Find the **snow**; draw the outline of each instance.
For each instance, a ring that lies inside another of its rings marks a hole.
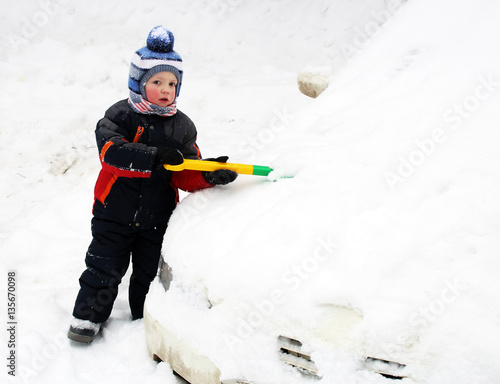
[[[497,1],[385,1],[379,0],[290,2],[279,0],[254,3],[239,1],[101,1],[71,2],[16,2],[0,18],[0,71],[2,78],[0,141],[2,215],[0,219],[0,301],[7,329],[8,270],[16,273],[16,382],[179,383],[167,364],[151,361],[146,348],[143,320],[130,321],[125,278],[111,317],[101,337],[89,346],[70,345],[66,335],[88,244],[94,183],[100,168],[92,130],[110,104],[127,97],[128,65],[134,51],[145,45],[149,29],[162,24],[174,31],[175,49],[184,59],[184,79],[178,107],[195,121],[204,157],[229,156],[229,161],[272,166],[277,176],[293,174],[294,178],[240,176],[235,183],[186,196],[174,213],[163,250],[180,284],[174,283],[167,301],[193,303],[179,309],[179,330],[203,325],[193,314],[206,313],[225,337],[209,334],[210,345],[198,345],[203,351],[218,351],[224,372],[272,382],[293,382],[294,378],[279,365],[264,372],[253,360],[245,367],[231,365],[229,336],[243,336],[248,350],[266,341],[263,328],[243,328],[270,303],[280,308],[277,322],[289,319],[306,322],[320,319],[325,303],[332,303],[362,319],[355,340],[370,340],[364,347],[391,355],[406,352],[414,383],[495,383],[500,372],[496,356],[500,342],[500,312],[498,308],[500,156],[499,148],[500,55],[496,52],[500,6]],[[359,372],[354,356],[344,350],[320,350],[313,356],[327,383],[382,383],[385,379]],[[329,88],[314,101],[297,92],[296,77],[303,68],[329,74]],[[241,319],[239,330],[219,320],[235,312]],[[8,331],[1,338],[4,362],[8,356]],[[169,316],[161,305],[152,308],[158,316]],[[203,306],[206,295],[215,304],[210,311]],[[263,356],[272,354],[271,346],[259,352]],[[191,341],[195,331],[181,335]]]

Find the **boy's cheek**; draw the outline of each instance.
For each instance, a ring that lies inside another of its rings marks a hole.
[[[158,94],[159,94],[157,90],[155,89],[146,89],[146,96],[148,100],[148,101],[155,100],[158,98]]]

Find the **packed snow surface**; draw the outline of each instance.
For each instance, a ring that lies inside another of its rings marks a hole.
[[[229,156],[232,162],[272,166],[275,171],[269,178],[241,175],[234,184],[186,195],[172,217],[164,245],[164,255],[174,271],[174,283],[164,302],[183,300],[183,324],[171,324],[179,329],[200,328],[198,314],[206,310],[202,299],[208,297],[216,314],[236,313],[247,324],[260,307],[280,291],[279,316],[305,323],[319,319],[325,305],[352,309],[358,323],[353,339],[365,349],[405,356],[412,375],[405,383],[494,383],[499,381],[500,309],[498,305],[500,258],[500,129],[500,55],[498,51],[500,4],[493,0],[407,0],[260,1],[98,1],[74,2],[15,2],[0,18],[0,71],[2,78],[0,137],[2,215],[0,219],[0,307],[4,308],[2,380],[31,383],[180,383],[166,363],[155,363],[147,352],[143,320],[130,321],[125,277],[110,320],[99,338],[90,345],[73,345],[65,338],[90,235],[93,187],[100,167],[93,133],[95,124],[111,104],[127,97],[128,65],[134,51],[145,45],[148,31],[162,23],[175,33],[175,49],[184,59],[184,79],[178,107],[196,123],[203,157]],[[386,378],[359,370],[355,354],[319,348],[315,357],[326,383],[386,383]],[[220,363],[228,374],[243,374],[246,378],[291,383],[296,377],[280,364],[265,373],[252,361],[245,368],[225,358],[229,338],[212,336],[210,345],[197,346],[206,352],[221,350]],[[297,73],[306,68],[329,74],[329,88],[315,100],[302,95],[296,87]],[[8,324],[8,291],[15,283],[15,326]],[[217,323],[222,335],[238,335],[232,324]],[[15,379],[8,365],[11,350],[16,351]],[[154,313],[169,318],[165,308],[154,299]],[[264,336],[265,330],[255,326],[252,337]]]

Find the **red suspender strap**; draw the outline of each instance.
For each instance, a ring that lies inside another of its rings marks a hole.
[[[133,143],[135,143],[139,142],[140,138],[142,135],[144,131],[144,128],[140,126],[139,126],[137,130],[136,134],[133,140]]]

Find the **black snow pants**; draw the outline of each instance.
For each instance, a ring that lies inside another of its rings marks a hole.
[[[79,319],[91,321],[95,323],[103,323],[109,318],[113,305],[118,293],[118,287],[128,268],[131,258],[132,262],[132,271],[129,288],[129,303],[133,320],[143,318],[143,309],[145,298],[151,282],[156,276],[166,225],[144,230],[140,230],[124,224],[94,218],[92,220],[92,231],[93,239],[87,251],[85,262],[87,267],[79,279],[80,289],[74,307],[73,316]]]

